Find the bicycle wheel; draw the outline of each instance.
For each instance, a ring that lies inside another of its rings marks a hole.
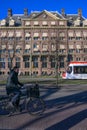
[[[43,113],[45,109],[45,102],[40,98],[31,98],[27,103],[27,110],[29,114],[34,115],[39,115]]]

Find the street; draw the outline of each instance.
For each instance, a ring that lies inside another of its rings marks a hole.
[[[65,85],[59,89],[57,88],[46,86],[47,87],[42,87],[40,88],[41,98],[43,98],[46,104],[46,109],[44,113],[42,115],[38,116],[33,116],[29,115],[26,111],[24,111],[21,113],[15,113],[10,117],[1,114],[0,119],[0,129],[4,129],[23,130],[86,130],[87,128],[87,86],[85,85]]]

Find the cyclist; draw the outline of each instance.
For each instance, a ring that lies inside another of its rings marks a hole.
[[[20,90],[22,85],[23,87],[23,84],[19,82],[18,77],[19,69],[16,65],[10,72],[8,78],[7,77],[6,91],[8,95],[13,94],[13,97],[11,98],[11,102],[14,107],[19,110],[20,106],[19,108],[20,97],[21,91]]]

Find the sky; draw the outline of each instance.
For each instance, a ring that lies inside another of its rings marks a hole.
[[[64,9],[66,14],[76,14],[78,13],[78,9],[82,9],[82,14],[86,19],[87,17],[87,0],[0,0],[0,20],[5,18],[7,16],[7,12],[9,8],[11,8],[14,15],[15,14],[23,14],[24,12],[24,8],[27,8],[28,10],[29,15],[31,12],[32,11],[41,11],[45,10],[50,11],[58,11],[60,14],[61,12],[62,7]]]

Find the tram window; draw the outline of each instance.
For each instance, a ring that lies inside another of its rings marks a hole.
[[[87,74],[87,66],[74,66],[74,74]]]
[[[72,71],[72,67],[68,67],[67,69],[67,73],[69,73],[69,75]]]

